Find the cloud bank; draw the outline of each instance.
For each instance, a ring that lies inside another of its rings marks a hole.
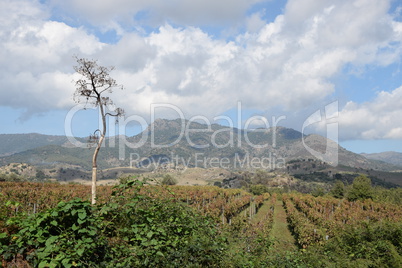
[[[116,91],[112,97],[118,105],[125,108],[127,114],[148,115],[152,103],[168,103],[178,106],[187,116],[200,115],[211,117],[221,114],[236,106],[237,101],[241,101],[244,108],[261,110],[267,112],[274,110],[284,114],[301,111],[334,98],[336,90],[333,78],[347,70],[355,72],[364,72],[365,68],[387,66],[401,61],[402,49],[402,24],[389,13],[390,1],[378,0],[341,0],[337,1],[289,0],[284,9],[273,21],[265,21],[261,11],[249,13],[250,8],[265,1],[189,1],[179,0],[166,2],[161,0],[143,1],[114,0],[98,1],[96,5],[86,1],[64,1],[56,0],[45,2],[22,0],[3,0],[0,9],[0,105],[25,109],[27,114],[41,113],[54,109],[69,109],[74,105],[72,98],[74,90],[73,55],[99,60],[101,65],[112,65],[116,67],[113,76],[125,87],[125,91]],[[397,116],[402,93],[400,87],[391,92],[381,91],[375,99],[363,103],[349,102],[341,108],[340,125],[348,130],[340,132],[344,139],[363,138],[369,139],[384,138],[402,138],[401,123]],[[234,32],[226,38],[217,38],[203,27],[212,24],[218,26],[232,25]],[[103,31],[114,29],[120,37],[116,43],[102,43],[93,30]],[[147,31],[147,27],[153,27],[157,30]]]

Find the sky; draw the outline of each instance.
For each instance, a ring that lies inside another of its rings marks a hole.
[[[68,0],[0,0],[0,133],[36,133],[60,135],[88,136],[97,126],[97,112],[90,107],[84,110],[73,99],[75,88],[74,80],[79,79],[73,68],[77,63],[75,57],[97,60],[99,65],[116,67],[110,74],[124,89],[117,89],[109,95],[117,106],[125,109],[126,117],[109,134],[121,134],[134,135],[155,118],[195,118],[205,122],[229,124],[231,120],[235,127],[280,125],[309,133],[317,133],[325,136],[328,124],[336,124],[338,142],[347,149],[358,152],[402,151],[402,0],[146,0],[104,0],[90,1]],[[311,115],[317,115],[321,117],[314,121]],[[254,118],[252,123],[246,121],[250,118]]]

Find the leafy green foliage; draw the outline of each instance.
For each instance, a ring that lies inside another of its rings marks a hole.
[[[222,250],[224,246],[224,240],[216,239],[217,231],[214,221],[206,217],[199,216],[195,211],[182,204],[173,202],[172,200],[154,199],[138,194],[143,182],[135,181],[130,181],[126,184],[120,185],[113,194],[113,203],[101,208],[100,212],[106,224],[105,233],[113,242],[113,249],[111,253],[114,267],[129,267],[164,266],[168,263],[173,267],[181,267],[187,263],[192,263],[205,266],[212,266],[220,261]]]
[[[365,199],[372,198],[373,196],[373,192],[371,184],[371,180],[367,177],[363,175],[360,175],[354,179],[353,183],[347,195],[347,199],[350,201],[360,200]]]
[[[38,181],[42,181],[48,178],[43,171],[38,169],[36,172],[36,175],[35,176]]]
[[[346,267],[399,267],[402,262],[402,223],[379,222],[374,224],[366,222],[360,227],[348,226],[344,232],[330,240],[324,247],[324,252],[330,252],[332,256],[332,261],[336,260],[339,264],[343,263]]]
[[[216,266],[221,262],[222,252],[225,247],[225,240],[216,236],[218,231],[213,220],[199,215],[193,210],[188,207],[170,200],[154,199],[141,195],[139,192],[144,183],[137,181],[129,181],[124,184],[117,186],[110,201],[106,204],[92,207],[89,202],[78,199],[74,199],[68,202],[60,202],[57,207],[13,223],[18,225],[18,230],[14,233],[0,233],[0,239],[2,246],[0,253],[6,262],[13,262],[21,256],[32,265],[36,267],[70,267],[74,266],[87,267],[148,267],[152,266],[165,267],[168,263],[169,267],[181,267],[189,263],[199,266]]]
[[[316,186],[314,190],[310,193],[315,197],[322,196],[324,196],[325,192],[324,188],[321,186]]]
[[[253,195],[261,195],[261,194],[269,192],[269,188],[265,185],[258,184],[256,185],[250,185],[249,190]]]
[[[163,185],[175,185],[177,184],[177,180],[172,176],[169,174],[165,174],[167,175],[164,175],[162,180],[161,183]]]
[[[378,202],[387,202],[399,205],[402,205],[402,188],[384,189],[386,188],[380,187],[376,187],[372,190],[374,191],[373,196],[373,200],[374,200]]]
[[[62,202],[50,209],[28,216],[31,210],[23,210],[23,200],[13,199],[10,191],[0,195],[0,261],[6,267],[91,267],[360,267],[400,267],[402,252],[402,234],[401,213],[399,205],[369,200],[351,202],[330,197],[316,197],[294,193],[279,195],[286,205],[289,223],[284,222],[285,227],[291,227],[300,248],[293,247],[290,243],[284,248],[277,246],[280,241],[271,237],[273,215],[277,208],[274,195],[268,197],[254,218],[250,218],[243,213],[233,215],[231,224],[218,225],[216,220],[199,214],[203,203],[211,210],[213,204],[204,200],[220,200],[214,195],[208,196],[204,187],[154,187],[139,181],[124,178],[95,207],[80,199]],[[374,189],[374,199],[389,197],[396,201],[400,190]],[[186,198],[177,198],[184,193],[199,201],[194,207],[200,206],[198,211],[185,204],[192,203]],[[229,191],[213,187],[223,196],[229,198]],[[23,190],[17,195],[26,196],[27,191]],[[35,184],[28,184],[32,193]],[[240,195],[230,201],[242,200]],[[46,188],[57,187],[47,183]],[[10,183],[4,183],[3,187],[9,187]],[[15,183],[20,189],[23,183]],[[63,196],[64,201],[72,198]]]
[[[333,197],[338,198],[340,199],[344,197],[345,193],[345,187],[343,182],[339,180],[337,180],[334,185],[330,192],[330,193]]]
[[[6,174],[2,173],[1,175],[0,173],[0,181],[8,181],[15,182],[24,181],[25,179],[19,175],[18,175],[15,173]]]
[[[25,219],[19,225],[20,230],[17,233],[12,235],[11,244],[7,247],[3,248],[1,254],[7,259],[14,258],[19,254],[23,256],[35,266],[42,267],[69,267],[78,265],[82,265],[86,266],[97,263],[104,253],[107,245],[105,237],[101,236],[101,221],[96,215],[95,210],[89,202],[75,199],[68,202],[60,202],[57,207]]]

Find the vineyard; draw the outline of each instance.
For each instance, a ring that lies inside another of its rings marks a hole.
[[[386,222],[392,222],[396,223],[402,220],[402,210],[400,206],[387,203],[378,203],[368,200],[351,202],[328,197],[324,198],[320,197],[316,198],[309,195],[291,194],[287,194],[282,196],[288,214],[289,224],[297,238],[297,243],[303,248],[316,244],[321,244],[343,232],[348,226],[361,227],[362,225]]]
[[[223,189],[213,186],[162,186],[148,185],[141,188],[138,193],[146,196],[150,198],[156,198],[169,199],[176,202],[182,202],[197,209],[201,213],[218,219],[223,223],[230,223],[232,218],[249,207],[251,208],[246,212],[251,215],[255,214],[262,205],[265,200],[269,198],[269,193],[258,196],[253,196],[249,193],[243,190],[237,189]],[[2,182],[0,185],[0,201],[4,215],[8,218],[23,213],[32,214],[46,210],[54,207],[61,201],[71,200],[75,198],[79,198],[85,200],[89,200],[90,196],[90,188],[87,186],[74,184],[68,185],[41,183],[19,182],[21,183],[9,182]],[[98,189],[98,202],[102,204],[109,202],[112,196],[113,187],[109,186],[100,186]]]
[[[297,193],[272,194],[266,193],[257,196],[240,189],[224,189],[213,186],[165,186],[147,185],[138,181],[127,181],[117,186],[99,186],[98,191],[98,201],[96,207],[90,205],[90,187],[82,185],[64,185],[52,183],[0,182],[0,239],[3,266],[8,267],[88,267],[100,265],[106,267],[166,267],[167,262],[171,267],[183,267],[190,263],[196,267],[398,267],[402,261],[402,207],[388,202],[375,202],[370,199],[353,201],[326,196],[320,197]]]

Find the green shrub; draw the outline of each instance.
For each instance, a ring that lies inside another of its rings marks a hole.
[[[330,252],[333,256],[333,260],[339,263],[345,263],[345,267],[359,267],[359,265],[363,265],[365,267],[398,267],[402,262],[402,223],[381,222],[375,223],[363,222],[362,226],[358,227],[354,226],[347,226],[343,232],[329,241],[326,245],[324,249],[326,252]]]
[[[106,204],[101,204],[95,207],[88,202],[77,199],[66,202],[60,202],[57,207],[48,210],[23,219],[17,223],[19,229],[14,233],[0,233],[0,241],[2,245],[0,254],[5,262],[15,264],[20,258],[35,267],[181,267],[190,265],[194,267],[219,267],[222,260],[223,251],[226,246],[225,240],[218,235],[218,231],[213,220],[200,215],[190,208],[182,204],[166,199],[154,199],[141,195],[138,191],[143,187],[140,181],[129,181],[117,187],[110,201]]]
[[[336,181],[330,192],[331,195],[336,198],[341,199],[344,197],[345,193],[345,186],[343,182],[339,180],[336,180]]]
[[[269,188],[265,185],[258,184],[256,185],[250,185],[249,192],[253,194],[254,195],[261,195],[261,194],[269,192]]]
[[[163,185],[175,185],[177,184],[177,180],[172,176],[169,174],[165,174],[167,175],[164,175],[162,180],[161,183]]]
[[[373,198],[373,191],[370,178],[364,175],[360,175],[354,179],[353,183],[347,195],[347,199],[350,201],[353,201],[366,199]]]
[[[106,251],[107,241],[101,234],[101,224],[100,219],[96,216],[96,212],[89,202],[76,199],[67,202],[60,202],[57,207],[24,219],[19,225],[20,229],[18,233],[11,235],[11,244],[3,248],[1,253],[5,260],[9,260],[17,258],[20,254],[29,262],[36,267],[58,267],[89,266],[97,264],[102,259]]]
[[[119,186],[113,194],[114,198],[112,203],[101,208],[101,214],[106,225],[105,232],[112,242],[110,254],[113,261],[110,263],[111,267],[147,267],[151,266],[162,267],[181,267],[191,264],[195,266],[208,266],[213,267],[220,263],[222,251],[225,246],[224,241],[217,236],[217,229],[213,220],[209,218],[201,216],[195,211],[187,206],[168,199],[154,199],[138,194],[143,182],[133,181]]]

